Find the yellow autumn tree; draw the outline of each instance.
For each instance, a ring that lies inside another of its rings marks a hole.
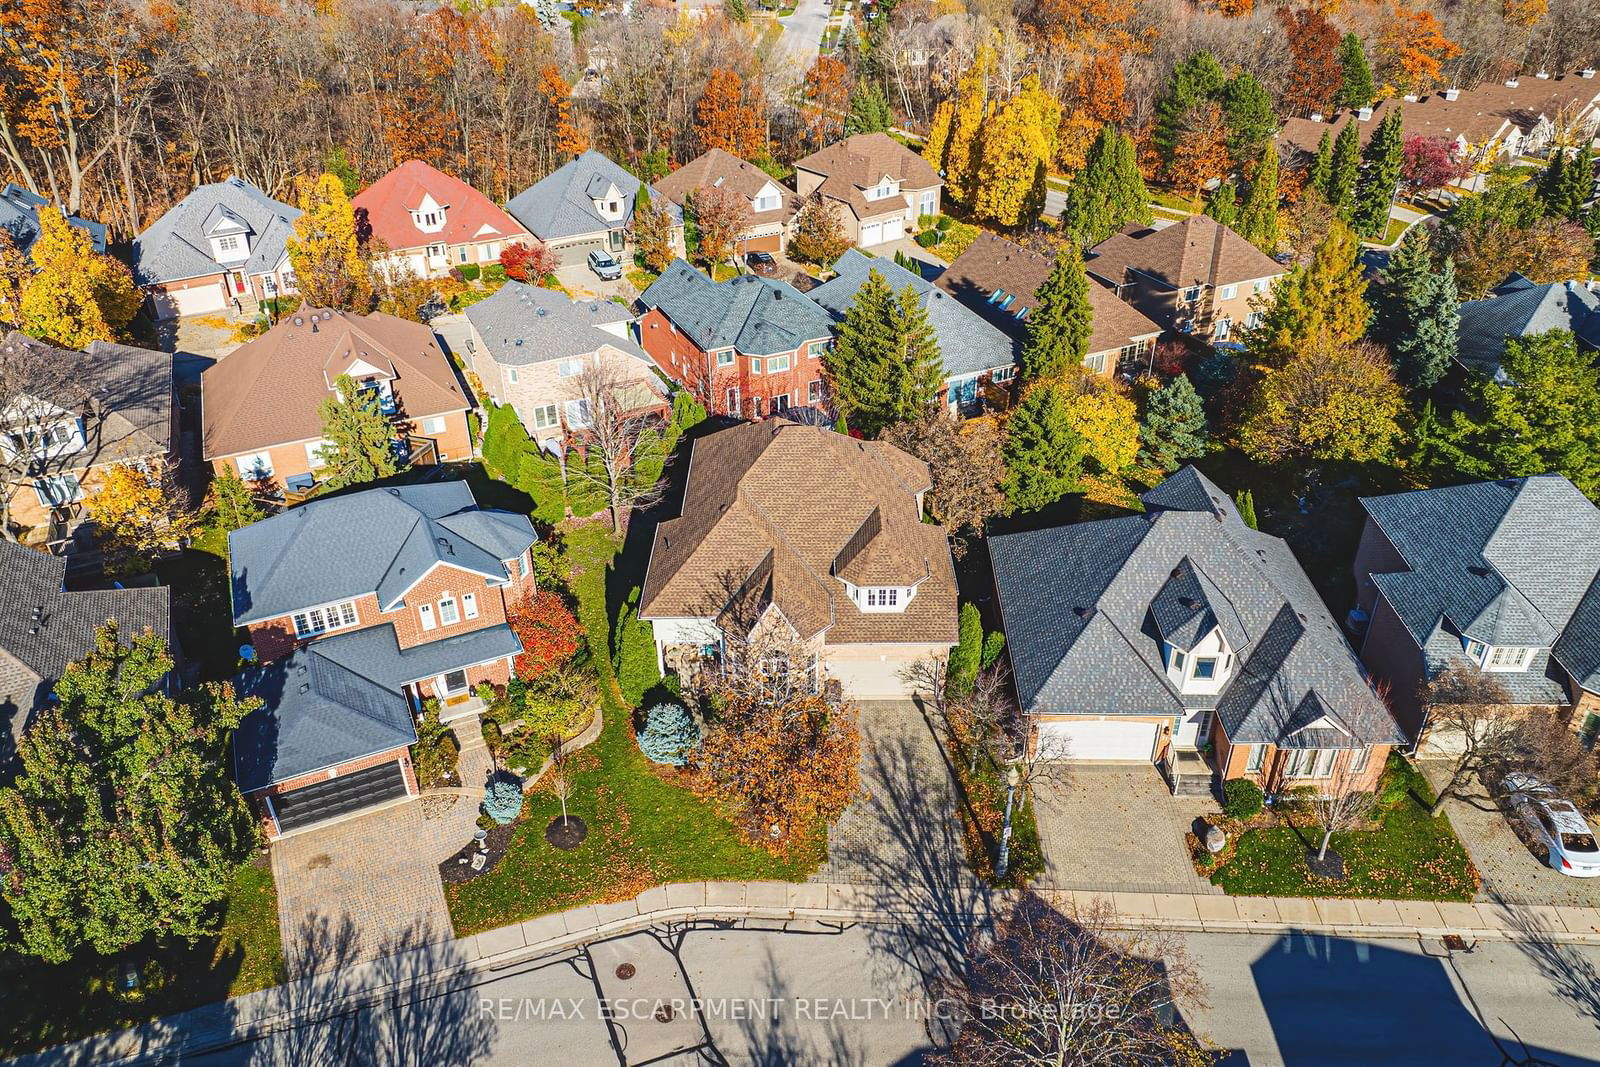
[[[958,84],[944,157],[945,187],[959,203],[972,204],[980,159],[981,142],[988,109],[987,76],[993,53],[991,48],[986,45],[979,49],[973,65]]]
[[[95,253],[91,237],[84,229],[71,225],[59,212],[47,206],[39,211],[40,232],[30,251],[34,270],[21,284],[19,305],[21,330],[29,335],[67,348],[80,349],[96,340],[113,340],[137,312],[141,298],[127,267],[113,258]]]
[[[365,312],[371,299],[371,289],[357,236],[353,208],[338,176],[325,172],[315,178],[303,177],[297,181],[298,205],[303,213],[294,221],[294,235],[287,240],[287,253],[302,297],[307,306]]]
[[[85,508],[105,539],[103,546],[112,569],[120,574],[145,570],[159,554],[180,549],[197,528],[198,516],[179,478],[175,462],[157,461],[138,466],[118,463],[105,470],[98,486],[85,500]]]
[[[1002,104],[984,129],[981,157],[978,162],[972,208],[977,215],[1006,227],[1017,227],[1036,221],[1043,207],[1048,165],[1055,152],[1055,136],[1060,124],[1060,103],[1044,89],[1035,75],[1025,79],[1019,92]]]
[[[1084,439],[1086,460],[1101,473],[1116,477],[1133,465],[1139,450],[1139,428],[1136,404],[1115,385],[1096,378],[1079,367],[1069,371],[1067,385],[1070,396],[1066,403],[1066,418],[1072,429]]]
[[[954,119],[955,98],[946,98],[937,105],[932,118],[929,131],[921,152],[923,158],[937,171],[942,173],[945,166],[945,158]]]

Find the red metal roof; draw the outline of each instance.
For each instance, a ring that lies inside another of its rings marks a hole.
[[[475,188],[414,158],[400,165],[357,194],[351,202],[354,209],[366,208],[373,235],[395,250],[411,249],[438,243],[454,244],[480,240],[501,240],[528,235],[525,228]],[[445,210],[445,226],[432,234],[417,229],[411,212],[421,206],[427,195]]]

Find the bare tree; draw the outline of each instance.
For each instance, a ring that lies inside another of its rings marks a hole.
[[[1371,808],[1372,798],[1371,793],[1360,788],[1357,775],[1350,772],[1349,757],[1335,761],[1334,773],[1323,790],[1312,799],[1312,808],[1323,834],[1317,855],[1318,862],[1325,859],[1330,840],[1334,833],[1344,832],[1356,827]]]
[[[1003,458],[1004,432],[993,420],[972,420],[960,424],[947,410],[934,410],[915,421],[894,424],[882,434],[881,439],[929,463],[933,485],[928,497],[928,510],[955,535],[970,532],[981,535],[987,519],[1004,511],[1007,505],[1003,489],[1007,469]]]
[[[1491,768],[1489,787],[1498,792],[1505,774],[1514,771],[1529,773],[1562,794],[1574,797],[1588,796],[1596,787],[1599,753],[1587,749],[1572,728],[1569,717],[1560,711],[1540,708],[1529,712],[1520,718],[1506,740],[1503,752],[1503,765]]]
[[[83,368],[77,355],[13,333],[0,342],[0,537],[15,541],[18,533],[12,519],[14,499],[19,492],[29,491],[73,470],[92,465],[100,447],[100,413],[83,385]]]
[[[1106,905],[1062,914],[1031,892],[1024,892],[991,937],[974,949],[965,980],[947,982],[947,996],[958,1008],[961,1030],[938,1062],[975,1067],[992,1065],[1054,1067],[1066,1064],[1126,1067],[1210,1064],[1216,1058],[1177,1016],[1181,1008],[1204,1006],[1205,988],[1181,938],[1168,930],[1113,931],[1111,909]]]
[[[568,429],[582,454],[582,462],[565,466],[565,478],[589,485],[608,500],[613,530],[620,531],[628,509],[649,506],[661,497],[660,467],[664,427],[659,397],[645,377],[624,373],[620,363],[601,359],[586,365],[583,371],[569,379]]]
[[[782,704],[824,692],[825,682],[817,641],[803,638],[798,628],[773,601],[773,556],[769,552],[748,575],[726,570],[715,578],[698,614],[714,621],[718,654],[704,665],[703,689],[728,697],[735,696],[756,704]]]
[[[1450,750],[1454,761],[1447,781],[1439,790],[1430,814],[1437,816],[1450,796],[1466,799],[1486,766],[1504,755],[1505,748],[1517,725],[1510,695],[1504,685],[1490,675],[1469,665],[1459,665],[1447,669],[1423,686],[1422,699],[1429,712],[1426,730],[1435,747]]]
[[[551,747],[550,768],[545,773],[545,779],[552,792],[560,801],[562,810],[561,827],[565,829],[568,823],[568,813],[567,804],[574,788],[574,781],[569,754],[563,735],[558,730],[547,739]]]

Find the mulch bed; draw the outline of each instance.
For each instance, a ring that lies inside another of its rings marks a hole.
[[[587,827],[583,820],[575,816],[570,816],[564,820],[558,815],[547,827],[544,833],[544,837],[548,844],[562,851],[568,851],[578,846],[587,837]]]
[[[487,858],[482,870],[472,870],[471,859],[478,850],[476,843],[471,841],[439,865],[440,878],[446,884],[458,884],[468,882],[493,870],[505,854],[518,824],[513,823],[506,825],[497,825],[489,830],[487,840]]]

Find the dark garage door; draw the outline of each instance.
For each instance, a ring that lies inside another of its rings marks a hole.
[[[407,791],[402,768],[398,760],[344,775],[334,779],[284,793],[270,799],[282,833],[286,833],[404,796]]]

